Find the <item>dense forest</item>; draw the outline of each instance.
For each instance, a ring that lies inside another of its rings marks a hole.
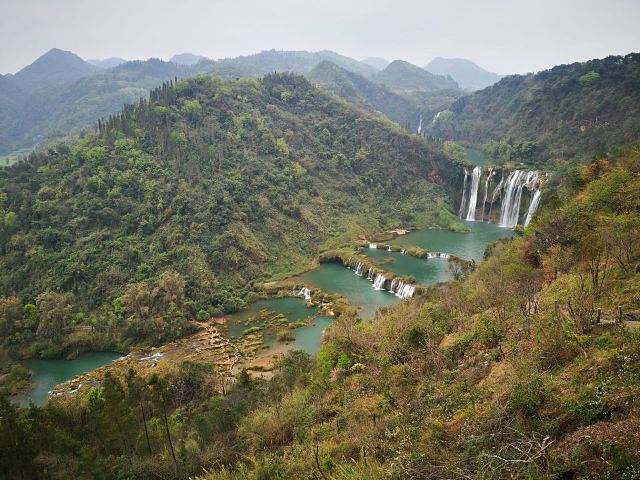
[[[357,234],[373,233],[401,225],[454,227],[458,221],[450,212],[448,192],[457,174],[437,143],[428,143],[378,115],[370,114],[312,86],[304,77],[288,74],[273,74],[260,79],[228,81],[207,74],[169,83],[152,91],[150,101],[142,101],[99,123],[99,129],[71,146],[61,145],[0,171],[2,227],[0,249],[0,290],[23,317],[8,321],[8,343],[17,349],[31,343],[31,355],[56,356],[72,351],[120,346],[124,342],[162,343],[188,332],[189,319],[234,312],[255,298],[262,282],[309,268],[319,251],[353,239]]]
[[[234,385],[224,390],[209,366],[184,363],[167,375],[142,378],[132,370],[121,377],[109,375],[78,402],[51,402],[45,408],[18,409],[1,399],[0,472],[7,478],[121,478],[284,479],[428,478],[439,479],[570,478],[635,479],[640,467],[639,371],[640,334],[625,325],[640,309],[638,270],[640,259],[640,202],[640,150],[635,146],[589,164],[562,183],[542,214],[522,236],[494,244],[476,270],[450,283],[434,286],[415,300],[386,308],[367,321],[345,313],[334,322],[315,360],[296,350],[283,357],[272,380],[266,381],[241,374]],[[263,87],[281,89],[285,79],[267,79]],[[300,81],[290,76],[284,83]]]
[[[575,157],[587,161],[595,155],[608,152],[612,147],[636,140],[640,132],[640,54],[633,53],[626,56],[611,56],[604,59],[558,66],[536,74],[507,76],[495,85],[457,100],[432,126],[430,133],[447,138],[473,144],[484,144],[488,153],[501,161],[510,161],[514,145],[529,142],[530,160],[546,161],[552,167],[556,162]]]

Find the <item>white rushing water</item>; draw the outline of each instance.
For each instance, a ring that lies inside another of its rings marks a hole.
[[[524,227],[528,226],[534,215],[539,205],[541,197],[541,193],[540,189],[536,189],[534,193],[524,222]]]
[[[485,180],[484,189],[484,194],[483,196],[481,220],[484,221],[485,219],[485,212],[488,195],[489,185],[489,183],[495,172],[493,168],[489,168],[488,173]]]
[[[309,288],[303,287],[302,287],[299,293],[301,295],[302,295],[305,300],[310,300],[311,298],[311,292]]]
[[[355,274],[359,276],[362,276],[363,270],[363,266],[362,262],[357,262],[355,269]]]
[[[377,249],[377,244],[373,243],[369,243],[369,248],[372,249]]]
[[[536,188],[538,177],[538,171],[531,171],[527,172],[519,170],[515,170],[509,174],[504,187],[504,195],[502,201],[500,223],[501,226],[511,228],[517,225],[520,217],[520,207],[523,188],[526,188],[531,191]],[[535,195],[534,193],[530,206],[531,207],[533,203]]]
[[[377,290],[381,290],[384,288],[384,284],[386,280],[385,276],[379,273],[378,275],[377,273],[374,281],[373,288]]]
[[[417,134],[420,135],[422,131],[422,125],[423,119],[422,115],[420,115],[418,128],[417,129]]]
[[[479,184],[482,172],[482,168],[479,166],[475,166],[472,172],[469,197],[469,201],[467,213],[466,218],[467,221],[475,221],[475,217]]]
[[[462,193],[462,197],[459,210],[459,218],[462,219],[463,217],[463,213],[465,210],[466,200],[467,182],[468,176],[468,172],[465,168],[464,171],[464,177]]]

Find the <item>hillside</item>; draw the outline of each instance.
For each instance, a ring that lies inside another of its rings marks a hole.
[[[458,89],[457,83],[452,79],[430,73],[421,68],[401,60],[395,60],[388,65],[385,69],[375,75],[372,79],[377,82],[382,84],[394,91],[398,92],[409,91],[424,91],[429,92],[446,89]]]
[[[324,61],[319,64],[305,76],[313,83],[332,92],[349,101],[368,109],[378,111],[402,126],[407,126],[412,132],[417,130],[421,116],[425,121],[432,118],[436,112],[448,107],[460,94],[448,90],[442,91],[398,94],[381,85],[353,72],[347,71],[328,61]]]
[[[382,117],[367,114],[315,88],[301,76],[270,75],[261,80],[223,81],[214,76],[200,75],[152,91],[152,102],[142,102],[101,125],[101,135],[90,135],[70,148],[63,146],[0,171],[0,191],[6,194],[1,208],[16,215],[3,231],[0,262],[0,292],[30,303],[44,291],[65,292],[79,321],[104,321],[123,312],[112,301],[146,284],[149,289],[166,271],[175,271],[185,283],[186,309],[170,321],[191,318],[201,309],[214,315],[237,310],[253,298],[254,284],[308,268],[319,251],[363,233],[406,224],[447,226],[456,222],[446,200],[446,182],[453,173],[439,148],[405,132]],[[165,339],[178,334],[168,319],[160,318]],[[129,333],[129,339],[147,335]]]
[[[541,161],[553,164],[573,157],[583,160],[610,150],[612,146],[628,143],[640,138],[640,54],[630,54],[624,57],[612,56],[604,59],[558,66],[536,74],[507,76],[493,86],[457,100],[448,112],[434,124],[432,131],[435,135],[475,144],[485,144],[491,155],[507,162],[514,153],[513,145],[524,142],[530,142],[528,161]]]
[[[196,55],[191,53],[182,53],[173,55],[169,61],[176,64],[191,66],[195,65],[201,61],[206,59],[206,57],[200,55]]]
[[[100,68],[107,69],[117,67],[117,66],[127,62],[127,60],[117,57],[111,57],[104,59],[91,59],[85,60],[90,64]]]
[[[424,69],[434,74],[444,76],[451,76],[458,84],[463,89],[471,91],[480,90],[494,84],[500,80],[501,76],[495,73],[486,70],[480,67],[472,61],[465,59],[454,59],[435,57]]]
[[[377,69],[378,70],[382,70],[386,68],[389,64],[390,62],[387,60],[383,58],[379,57],[368,57],[364,59],[361,62],[371,66]]]
[[[136,101],[147,96],[149,91],[164,81],[177,77],[182,77],[193,73],[193,69],[156,59],[127,62],[116,67],[56,88],[47,89],[32,94],[23,104],[9,131],[11,136],[11,144],[0,147],[0,153],[27,146],[50,137],[64,136],[77,129],[93,125],[99,119],[107,116],[121,109],[123,105]]]
[[[44,478],[54,475],[71,478],[198,478],[202,480],[285,479],[476,479],[481,480],[524,479],[635,479],[640,468],[640,317],[638,196],[629,194],[640,189],[640,151],[637,147],[612,158],[594,162],[564,181],[544,212],[522,236],[494,244],[484,262],[461,279],[434,287],[411,301],[398,303],[363,321],[347,311],[333,322],[315,359],[297,350],[284,355],[269,381],[242,371],[234,385],[226,385],[208,365],[184,362],[164,374],[105,375],[101,386],[93,388],[83,398],[19,410],[0,398],[4,471],[15,477]]]
[[[76,80],[83,77],[90,75],[98,70],[98,68],[86,62],[76,55],[71,52],[53,48],[30,64],[13,75],[11,80],[15,86],[28,93],[31,93],[46,88],[59,86]]]
[[[214,62],[210,72],[226,77],[259,76],[274,72],[289,72],[305,74],[309,72],[318,64],[323,61],[329,61],[347,70],[366,76],[372,75],[377,72],[375,68],[351,58],[326,50],[316,52],[300,51],[290,51],[268,50],[256,54],[219,60]]]

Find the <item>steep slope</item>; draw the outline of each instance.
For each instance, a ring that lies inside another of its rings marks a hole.
[[[173,55],[169,61],[177,64],[191,66],[195,65],[201,61],[206,59],[206,57],[189,53],[182,53]]]
[[[436,112],[448,107],[458,96],[452,93],[438,92],[440,93],[408,94],[403,95],[393,92],[384,86],[355,73],[347,71],[330,62],[326,61],[319,64],[310,72],[306,76],[311,82],[340,96],[347,100],[363,107],[381,112],[389,118],[403,126],[408,126],[410,130],[417,131],[421,116],[424,122],[433,117]]]
[[[395,60],[388,65],[385,69],[375,75],[372,79],[377,82],[382,84],[395,91],[424,91],[429,92],[446,89],[457,89],[458,85],[453,79],[433,74],[421,68],[401,60]]]
[[[185,279],[190,315],[203,308],[220,313],[240,307],[251,295],[253,283],[308,267],[319,249],[364,232],[405,224],[449,224],[453,217],[448,211],[442,184],[450,174],[449,164],[436,147],[405,133],[382,117],[369,115],[317,89],[301,76],[279,75],[225,82],[214,76],[201,75],[153,90],[151,102],[142,102],[101,125],[101,135],[90,135],[70,148],[61,147],[48,155],[38,155],[0,172],[0,190],[9,195],[3,208],[16,213],[14,227],[2,239],[0,292],[30,300],[43,291],[71,292],[77,310],[108,312],[113,299],[126,291],[128,283],[155,278],[166,270],[176,270]]]
[[[372,75],[378,71],[374,68],[351,58],[326,50],[316,52],[300,51],[284,51],[270,50],[251,55],[219,60],[214,63],[210,71],[219,75],[227,77],[254,76],[261,76],[275,71],[280,72],[309,73],[319,62],[327,60],[345,69],[365,76]]]
[[[117,66],[127,62],[127,60],[117,57],[111,57],[104,59],[91,59],[85,60],[90,64],[103,69],[107,69],[117,67]]]
[[[24,91],[29,93],[46,88],[59,86],[89,75],[96,72],[98,68],[86,62],[76,55],[71,52],[53,48],[29,65],[18,72],[13,76],[12,81],[16,86]]]
[[[554,162],[573,157],[584,159],[609,150],[613,146],[627,143],[640,138],[640,54],[630,54],[626,56],[612,56],[604,59],[558,66],[536,74],[508,76],[493,86],[460,99],[452,105],[451,110],[434,124],[433,133],[445,137],[472,143],[482,144],[490,141],[510,143],[531,142],[532,150],[529,160]],[[492,154],[503,156],[501,152],[511,152],[510,145],[497,145]]]
[[[486,70],[480,67],[472,61],[465,59],[454,59],[435,57],[424,69],[434,74],[444,76],[450,76],[458,83],[460,87],[466,90],[473,91],[480,90],[494,84],[500,80],[501,76],[495,73]]]

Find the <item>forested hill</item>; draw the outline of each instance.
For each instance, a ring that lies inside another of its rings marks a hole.
[[[604,59],[558,66],[536,74],[508,76],[493,86],[460,99],[433,125],[432,134],[471,143],[481,144],[491,141],[502,141],[512,144],[525,141],[533,142],[529,160],[555,161],[576,156],[583,159],[609,150],[612,146],[625,144],[640,138],[640,54],[630,54],[626,56],[611,56]],[[503,157],[510,148],[504,143],[490,152]]]
[[[209,75],[196,76],[152,91],[151,101],[142,101],[100,125],[100,133],[90,135],[70,147],[62,146],[0,171],[3,216],[10,219],[3,226],[0,249],[0,294],[17,295],[27,303],[44,291],[70,292],[74,311],[99,311],[101,315],[113,315],[112,299],[148,287],[163,272],[176,271],[185,282],[189,308],[182,313],[187,317],[204,308],[213,314],[238,309],[251,297],[252,284],[307,267],[320,249],[361,233],[402,225],[446,225],[456,220],[448,211],[442,184],[452,169],[440,151],[378,115],[370,115],[313,86],[301,76],[274,73],[262,79],[223,80]]]

